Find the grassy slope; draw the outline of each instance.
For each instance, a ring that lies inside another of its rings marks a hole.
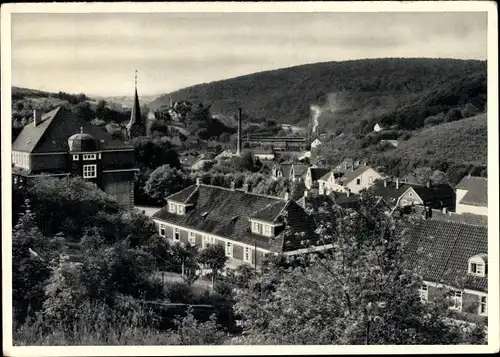
[[[486,114],[481,114],[476,116],[458,121],[439,125],[424,129],[412,136],[409,140],[401,142],[394,153],[399,156],[418,157],[433,156],[441,158],[449,162],[487,166],[487,119]]]

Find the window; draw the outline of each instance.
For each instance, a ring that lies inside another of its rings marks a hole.
[[[370,176],[368,179],[368,181],[370,184],[373,183],[373,177]]]
[[[356,184],[359,185],[361,184],[361,179],[358,178],[356,181]]]
[[[160,224],[159,227],[159,235],[163,237],[165,237],[166,233],[166,228],[165,224]]]
[[[470,266],[470,272],[477,275],[483,275],[484,273],[484,266],[481,264],[475,263],[471,263]]]
[[[255,222],[253,222],[252,225],[252,232],[258,234],[262,234],[262,224]]]
[[[271,234],[271,229],[270,225],[263,225],[264,231],[264,235],[270,236]]]
[[[450,307],[450,309],[460,311],[462,310],[462,292],[460,291],[452,291],[451,297],[452,303],[452,304]]]
[[[169,206],[169,212],[174,213],[176,213],[176,205],[174,203],[170,203]]]
[[[175,228],[174,231],[174,241],[180,241],[180,232],[179,228]]]
[[[210,236],[205,235],[204,237],[203,235],[203,248],[205,248],[210,244],[215,244],[215,238]]]
[[[84,154],[83,156],[83,160],[96,160],[96,154]]]
[[[73,155],[73,161],[78,161],[79,160],[79,156],[77,155]]]
[[[409,197],[413,197],[413,196],[412,192],[409,192]]]
[[[226,242],[226,256],[231,257],[232,257],[233,253],[233,247],[231,242]]]
[[[83,177],[86,178],[93,178],[97,177],[96,166],[97,165],[84,165],[83,168]]]
[[[487,315],[487,298],[486,296],[482,296],[481,298],[480,296],[479,307],[479,315]]]
[[[196,239],[195,234],[194,232],[190,232],[189,235],[188,241],[191,245],[195,245],[196,243]]]
[[[180,205],[177,205],[177,213],[180,215],[184,214],[185,212],[184,206]]]
[[[252,249],[248,247],[245,247],[244,250],[244,261],[249,262],[251,263],[252,259]]]
[[[419,290],[419,294],[421,302],[423,303],[428,301],[428,286],[425,284],[423,284]]]

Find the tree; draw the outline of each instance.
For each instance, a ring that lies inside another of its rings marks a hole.
[[[462,119],[462,114],[460,110],[456,108],[449,110],[446,114],[444,118],[444,122],[451,122],[456,121]]]
[[[433,303],[421,304],[417,291],[421,283],[417,270],[409,265],[404,252],[406,242],[404,232],[397,232],[394,220],[385,214],[374,198],[364,197],[358,210],[333,207],[327,215],[317,215],[319,220],[321,243],[334,245],[331,250],[320,253],[311,253],[307,256],[288,260],[289,267],[271,267],[253,282],[250,288],[237,291],[235,311],[243,317],[244,335],[236,343],[258,344],[455,344],[466,339],[460,329],[449,324],[445,319],[448,306],[444,300]]]
[[[461,114],[463,118],[466,118],[474,116],[480,113],[480,111],[476,106],[471,103],[467,103],[461,111]]]
[[[212,289],[214,289],[216,283],[218,272],[223,269],[228,258],[226,256],[224,247],[220,245],[213,245],[209,244],[205,249],[201,251],[199,258],[199,263],[211,270],[212,278]]]
[[[183,172],[168,165],[163,165],[154,170],[147,181],[144,189],[147,194],[158,201],[158,203],[165,203],[165,199],[171,194],[181,190],[188,186],[190,182],[188,178]]]
[[[435,170],[432,174],[430,178],[431,182],[434,184],[444,184],[448,183],[447,175],[443,171],[437,170]]]
[[[417,167],[413,172],[413,174],[417,182],[424,185],[430,180],[432,175],[433,175],[433,171],[431,168],[427,167]]]
[[[189,245],[182,245],[179,243],[175,243],[171,248],[171,252],[173,259],[176,265],[181,266],[181,276],[184,281],[190,286],[198,279],[201,273],[197,262],[198,250],[197,246]]]

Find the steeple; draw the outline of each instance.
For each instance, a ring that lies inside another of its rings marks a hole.
[[[137,90],[137,70],[135,70],[135,89],[134,100],[129,123],[127,124],[128,138],[131,139],[132,137],[144,135],[145,129],[140,110],[140,105]]]

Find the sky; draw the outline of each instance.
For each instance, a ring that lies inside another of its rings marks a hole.
[[[138,90],[140,95],[157,95],[192,85],[268,70],[308,63],[368,58],[399,57],[419,57],[477,59],[485,60],[487,56],[487,12],[364,13],[318,12],[302,13],[168,13],[12,14],[12,85],[49,91],[83,92],[89,95],[117,96],[133,94],[135,69],[138,71]]]

